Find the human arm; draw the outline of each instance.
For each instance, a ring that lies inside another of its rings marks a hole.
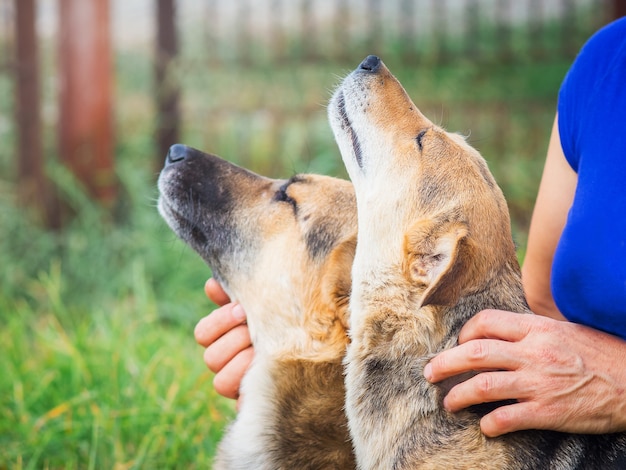
[[[522,272],[524,291],[532,311],[539,314],[557,319],[564,320],[553,299],[550,287],[550,278],[553,259],[556,248],[566,222],[568,212],[573,200],[577,181],[577,176],[568,163],[562,150],[558,127],[558,115],[554,121],[542,177],[530,226],[526,253]]]
[[[460,333],[458,346],[435,356],[425,370],[425,377],[434,383],[466,371],[483,371],[472,378],[453,387],[443,401],[449,411],[456,412],[471,405],[515,398],[516,403],[499,407],[481,419],[481,429],[486,436],[495,436],[517,430],[538,428],[581,433],[600,433],[626,430],[626,371],[623,366],[626,355],[626,342],[613,336],[583,326],[553,319],[563,319],[554,302],[550,289],[550,273],[554,252],[563,229],[576,186],[576,176],[564,157],[555,120],[544,171],[532,220],[523,275],[524,288],[532,310],[541,315],[527,315],[491,310],[481,312],[464,326]]]
[[[215,390],[220,394],[226,397],[235,399],[239,398],[239,387],[242,379],[252,360],[254,354],[247,325],[245,321],[245,314],[241,306],[236,303],[232,303],[219,284],[213,279],[209,279],[205,285],[205,292],[208,297],[221,307],[199,321],[194,332],[196,341],[205,348],[204,360],[210,370],[215,372],[214,383]]]

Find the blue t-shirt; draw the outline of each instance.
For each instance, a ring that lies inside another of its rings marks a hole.
[[[558,111],[558,124],[562,147],[567,160],[578,176],[576,191],[563,233],[556,250],[552,270],[551,286],[554,299],[559,309],[568,320],[586,325],[626,338],[626,18],[622,18],[601,29],[585,44],[565,78],[559,94]]]

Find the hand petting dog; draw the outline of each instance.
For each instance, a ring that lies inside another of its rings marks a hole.
[[[580,325],[540,316],[523,315],[499,310],[484,310],[468,321],[460,331],[459,346],[445,351],[433,358],[423,372],[430,382],[435,383],[468,371],[485,371],[451,388],[443,403],[448,411],[455,412],[473,405],[507,399],[516,399],[516,403],[499,407],[481,418],[481,432],[490,437],[525,429],[546,429],[575,433],[606,433],[626,430],[626,405],[624,384],[626,384],[626,346],[623,341],[611,335]],[[618,357],[621,353],[622,361],[607,361],[606,357]]]

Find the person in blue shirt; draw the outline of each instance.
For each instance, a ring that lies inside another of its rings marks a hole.
[[[477,375],[453,387],[444,399],[444,405],[451,413],[475,404],[511,399],[515,402],[497,408],[482,418],[480,427],[486,436],[495,436],[523,429],[543,429],[579,433],[601,433],[626,431],[626,238],[626,17],[601,28],[583,47],[564,80],[560,90],[557,110],[542,178],[531,223],[526,256],[522,270],[524,287],[530,307],[538,315],[521,315],[511,312],[488,310],[480,312],[462,328],[458,346],[436,356],[425,368],[424,375],[433,383],[467,371],[479,371]],[[214,387],[223,396],[237,398],[240,380],[254,355],[241,306],[231,303],[215,280],[210,279],[205,286],[206,294],[222,307],[200,321],[195,330],[196,341],[206,348],[204,358],[209,368],[215,372]]]

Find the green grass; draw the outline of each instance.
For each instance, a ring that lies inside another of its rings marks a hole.
[[[4,350],[0,360],[3,376],[0,383],[0,448],[0,467],[9,468],[196,468],[207,467],[225,419],[230,413],[229,408],[211,392],[210,378],[201,364],[198,348],[193,345],[187,328],[165,324],[159,319],[155,302],[145,290],[145,276],[139,267],[134,267],[138,292],[115,305],[94,307],[87,312],[68,312],[62,300],[62,274],[59,262],[38,279],[38,290],[47,305],[36,310],[22,303],[1,305],[12,316],[3,319],[0,335]]]
[[[211,375],[202,362],[202,350],[193,339],[194,324],[213,308],[202,292],[203,281],[211,274],[198,257],[180,243],[157,215],[154,200],[153,174],[136,164],[141,160],[123,145],[119,151],[130,158],[120,162],[119,171],[125,194],[116,221],[90,201],[59,169],[51,172],[64,189],[65,198],[78,215],[69,226],[59,233],[43,231],[12,203],[8,183],[0,203],[3,219],[0,232],[0,371],[0,468],[208,468],[224,425],[233,414],[233,405],[213,392]]]

